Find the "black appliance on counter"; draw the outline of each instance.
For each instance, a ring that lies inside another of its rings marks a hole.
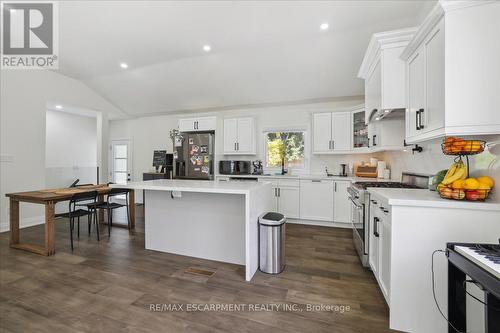
[[[221,160],[223,161],[219,161],[219,174],[226,175],[247,175],[251,174],[251,165],[250,161],[232,160]]]

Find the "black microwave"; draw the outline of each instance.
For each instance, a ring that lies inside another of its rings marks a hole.
[[[250,161],[227,160],[222,160],[224,161],[219,161],[219,174],[228,175],[247,175],[251,174],[251,165]]]

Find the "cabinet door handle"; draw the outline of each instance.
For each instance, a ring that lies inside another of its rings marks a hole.
[[[419,128],[420,130],[425,128],[424,127],[424,126],[422,122],[422,116],[424,112],[424,111],[423,107],[422,109],[419,109]]]
[[[315,179],[311,180],[311,182],[314,182],[319,183],[322,181],[320,180],[313,180]]]
[[[335,181],[334,186],[334,192],[337,192],[337,184]]]
[[[377,204],[377,201],[372,199],[373,200],[369,200],[374,204]]]
[[[379,219],[378,217],[374,217],[374,228],[373,235],[378,238],[379,236],[378,227]]]
[[[239,152],[239,142],[237,142],[237,149]]]
[[[333,149],[331,147],[331,140],[329,140],[329,150]]]
[[[278,188],[278,196],[279,198],[281,193],[280,192],[280,188]]]
[[[334,150],[335,148],[334,142],[335,143],[333,139],[332,141],[332,150]]]
[[[376,140],[377,135],[373,135],[372,140],[372,145],[375,146],[377,145]]]

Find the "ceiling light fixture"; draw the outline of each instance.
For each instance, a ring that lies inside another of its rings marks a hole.
[[[55,108],[59,110],[63,109],[64,108],[60,105],[55,105]]]
[[[210,52],[211,50],[211,46],[209,45],[205,45],[204,44],[203,49],[205,52]]]
[[[123,62],[121,64],[120,62],[120,67],[124,69],[127,69],[128,68],[128,64]]]
[[[321,30],[327,30],[329,28],[329,24],[326,22],[325,22],[321,24],[320,27]]]

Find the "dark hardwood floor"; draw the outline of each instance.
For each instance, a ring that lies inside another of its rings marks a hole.
[[[371,273],[361,267],[351,241],[351,230],[287,224],[286,260],[287,266],[282,274],[275,276],[258,272],[250,283],[244,280],[244,269],[240,266],[144,250],[144,230],[142,206],[137,207],[137,229],[129,233],[127,229],[113,228],[110,240],[105,227],[101,227],[101,241],[97,242],[95,233],[88,237],[86,223],[82,223],[80,239],[75,241],[75,251],[71,253],[69,241],[69,223],[63,219],[56,221],[56,256],[44,257],[8,247],[8,233],[0,233],[0,332],[261,332],[388,332],[388,309]],[[215,304],[288,304],[293,311],[228,311],[211,312],[207,311],[187,312],[187,303]],[[21,239],[39,243],[43,242],[43,226],[21,229]],[[307,304],[350,306],[349,311],[307,311]],[[184,304],[184,311],[151,311],[151,304]]]

